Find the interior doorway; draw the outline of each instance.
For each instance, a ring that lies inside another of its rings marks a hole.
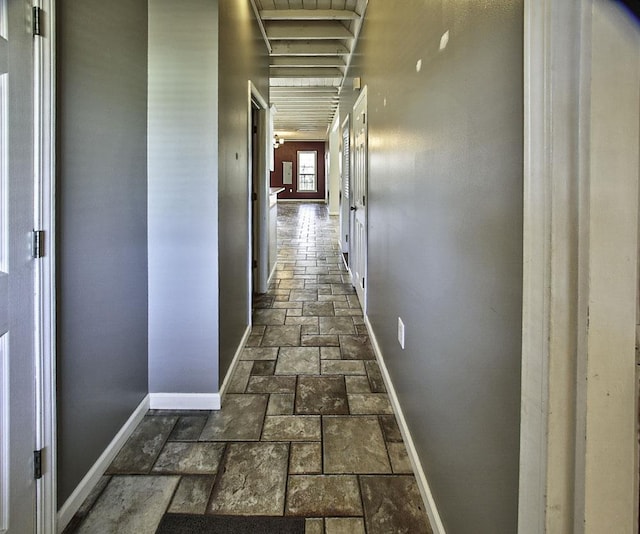
[[[249,316],[251,316],[254,296],[267,292],[269,273],[269,185],[268,181],[269,157],[269,109],[266,101],[252,82],[249,82],[248,99],[249,111],[248,138],[249,156],[248,169],[249,181],[248,185],[249,197],[249,241],[251,245],[249,277],[251,292],[250,291]]]
[[[349,243],[350,221],[350,177],[351,173],[350,134],[350,123],[348,114],[341,126],[341,141],[340,172],[341,182],[339,207],[340,221],[339,225],[340,229],[340,242],[343,259],[348,269],[349,265]]]
[[[366,314],[367,245],[367,227],[368,158],[367,88],[364,87],[354,106],[353,115],[354,144],[353,151],[353,175],[350,208],[351,212],[350,249],[349,265],[352,277],[352,282],[358,295],[362,307]]]

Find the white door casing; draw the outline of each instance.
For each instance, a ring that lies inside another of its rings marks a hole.
[[[368,128],[367,105],[367,88],[364,87],[354,106],[353,117],[354,140],[353,155],[353,174],[351,198],[352,222],[350,236],[351,242],[349,264],[351,268],[352,280],[363,309],[366,314],[367,250],[367,203],[368,161]]]
[[[32,9],[29,3],[0,0],[0,211],[0,414],[1,421],[0,492],[0,532],[11,534],[36,531],[36,482],[33,476],[33,454],[36,444],[36,368],[34,327],[35,323],[35,274],[32,253],[32,233],[34,222],[35,175],[34,154],[34,75],[32,21]]]

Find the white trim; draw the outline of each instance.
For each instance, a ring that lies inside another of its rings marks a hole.
[[[61,533],[71,520],[89,494],[96,485],[119,451],[144,417],[150,407],[150,397],[148,394],[138,406],[82,480],[59,510],[57,520],[57,532]]]
[[[9,344],[9,331],[0,337],[0,431],[2,435],[0,442],[0,534],[4,534],[8,529],[10,505],[10,498],[9,494],[10,484],[10,476],[9,435],[10,408],[9,410],[10,396],[9,363],[9,356],[8,352]]]
[[[392,407],[398,423],[416,479],[434,534],[447,534],[441,519],[434,499],[406,421],[398,398],[386,366],[382,352],[378,343],[368,316],[364,315],[364,319],[369,335],[372,346],[378,362]]]
[[[269,155],[273,150],[269,135],[269,108],[265,99],[250,79],[248,85],[248,91],[247,158],[248,193],[249,251],[249,286],[252,292],[263,293],[267,291],[267,285],[269,258],[269,216],[270,212],[269,185]],[[259,107],[259,113],[257,138],[258,150],[254,150],[252,128],[253,100]],[[254,281],[252,261],[254,236],[253,231],[257,222],[256,249],[257,273],[254,288]],[[256,183],[257,192],[256,207],[257,221],[253,221],[253,203],[252,199],[254,182]],[[250,294],[247,305],[248,309],[248,323],[251,319],[252,306]],[[258,159],[257,165],[254,166],[253,157],[256,152]],[[253,175],[255,166],[258,175],[256,180]]]
[[[220,393],[150,393],[150,409],[171,410],[220,410]]]
[[[53,534],[56,530],[57,508],[57,478],[56,459],[57,455],[56,428],[56,388],[55,239],[55,0],[35,0],[32,4],[41,8],[44,14],[41,21],[42,35],[34,39],[34,66],[36,70],[34,80],[34,99],[36,123],[34,130],[34,170],[36,191],[34,222],[34,227],[45,232],[45,256],[36,261],[35,275],[36,303],[36,349],[37,367],[36,400],[37,434],[35,447],[43,451],[43,476],[37,483],[36,521],[38,534]]]
[[[250,0],[250,3],[255,16],[262,36],[269,54],[271,54],[272,50],[271,44],[266,33],[264,23],[261,17],[260,18],[260,13],[256,5],[255,0]]]
[[[219,395],[221,400],[224,396],[228,387],[238,362],[240,359],[242,352],[251,333],[251,325],[248,325],[243,336],[234,356],[220,388]]]

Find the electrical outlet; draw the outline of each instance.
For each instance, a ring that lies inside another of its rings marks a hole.
[[[398,318],[398,341],[402,349],[404,350],[405,346],[405,325],[401,318],[399,316]]]

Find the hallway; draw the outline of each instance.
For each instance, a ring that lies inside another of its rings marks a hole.
[[[336,218],[330,218],[325,204],[278,204],[278,267],[268,293],[255,299],[252,331],[224,396],[222,410],[215,412],[182,412],[150,410],[64,533],[154,533],[165,512],[243,516],[304,516],[306,534],[352,534],[431,533],[424,507],[367,333],[361,308],[339,254]]]

